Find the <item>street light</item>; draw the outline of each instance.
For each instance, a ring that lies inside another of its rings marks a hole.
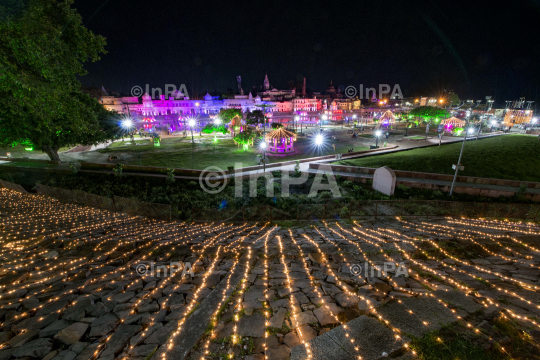
[[[382,134],[383,133],[379,130],[378,129],[375,133],[376,139],[376,149],[378,146],[378,140],[379,138]]]
[[[219,125],[223,122],[222,121],[219,117],[215,117],[214,119],[214,123],[215,125]]]
[[[260,143],[259,147],[263,150],[263,159],[262,157],[263,165],[263,172],[265,172],[266,154],[266,152],[267,144],[265,140],[264,140]]]
[[[494,120],[492,120],[491,123],[492,127],[491,125],[491,132],[493,132],[493,128],[496,126],[497,122]]]
[[[453,190],[458,173],[459,170],[461,166],[461,161],[463,153],[464,147],[465,142],[467,138],[467,134],[473,134],[474,132],[474,128],[470,127],[466,132],[465,130],[465,135],[463,141],[458,162],[455,167],[455,172],[450,191],[449,196],[451,196],[453,192]]]
[[[193,127],[195,127],[196,123],[197,122],[193,119],[190,119],[188,122],[189,127],[190,125],[192,138],[192,143],[194,143],[193,131]]]
[[[323,146],[324,142],[324,136],[321,134],[317,134],[314,139],[315,146],[317,147],[317,154],[319,157],[320,153],[320,148]]]
[[[126,119],[122,121],[121,124],[122,127],[127,129],[132,127],[133,125],[133,123],[131,119]]]
[[[300,119],[300,116],[297,115],[294,117],[293,126],[295,129],[296,132],[297,123]]]

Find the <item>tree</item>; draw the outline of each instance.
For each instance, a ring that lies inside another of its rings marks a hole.
[[[257,124],[262,123],[264,122],[265,118],[264,114],[262,110],[253,110],[255,111],[249,112],[246,116],[246,123],[249,125],[253,125]]]
[[[21,3],[21,8],[12,13],[0,10],[4,15],[0,20],[0,145],[7,146],[22,142],[29,141],[48,154],[51,160],[59,160],[58,149],[63,146],[81,144],[88,145],[103,141],[115,132],[114,114],[108,112],[94,99],[81,93],[81,85],[77,77],[86,74],[82,64],[88,61],[98,61],[100,53],[104,53],[105,38],[94,34],[83,26],[81,17],[71,6],[74,0],[29,0]]]
[[[259,137],[258,136],[257,133],[252,131],[246,130],[235,135],[233,139],[234,143],[238,145],[243,145],[243,150],[247,150],[250,145],[253,146],[255,138]]]
[[[451,105],[452,106],[456,106],[460,105],[460,100],[457,94],[453,93],[450,93],[448,96],[448,100]]]
[[[219,118],[221,119],[224,124],[226,124],[230,123],[232,119],[236,116],[238,116],[242,117],[242,113],[241,109],[233,108],[229,109],[221,109],[219,114]]]
[[[429,123],[433,120],[437,121],[438,120],[443,119],[449,116],[449,112],[445,109],[431,106],[420,106],[409,111],[410,116],[422,118],[424,121]]]
[[[211,124],[213,123],[208,123],[202,130],[203,133],[207,134],[211,134],[215,132],[220,132],[224,134],[226,134],[228,131],[224,125],[223,124],[219,125]]]

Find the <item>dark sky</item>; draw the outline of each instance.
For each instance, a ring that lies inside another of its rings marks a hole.
[[[260,86],[267,71],[272,87],[286,88],[289,80],[299,81],[307,77],[307,87],[315,91],[323,91],[331,79],[335,85],[374,86],[381,84],[399,84],[404,96],[441,95],[445,89],[455,90],[461,99],[484,99],[485,95],[492,95],[500,106],[505,101],[525,96],[529,100],[535,100],[540,82],[540,0],[496,1],[449,1],[427,0],[392,1],[244,1],[198,1],[76,0],[75,4],[88,28],[107,39],[107,52],[99,62],[87,64],[89,74],[81,79],[85,86],[95,85],[126,93],[135,85],[157,87],[185,84],[190,92],[224,91],[228,88],[236,89],[236,76],[241,74],[244,91],[249,91],[253,85]]]

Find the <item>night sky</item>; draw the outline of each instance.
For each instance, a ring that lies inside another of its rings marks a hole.
[[[261,87],[266,72],[273,87],[286,89],[290,80],[297,82],[307,77],[307,87],[313,91],[324,91],[331,79],[336,87],[363,84],[365,88],[382,84],[399,84],[404,96],[421,96],[443,95],[445,90],[454,90],[461,99],[484,99],[486,95],[494,96],[497,106],[504,106],[504,101],[524,96],[529,100],[540,100],[537,94],[540,83],[540,0],[498,1],[439,1],[435,0],[318,2],[311,1],[180,1],[98,0],[76,0],[75,5],[89,29],[107,38],[107,52],[100,61],[85,65],[90,74],[80,79],[87,86],[104,86],[109,89],[127,94],[133,85],[161,87],[168,83],[178,85],[185,83],[190,94],[237,89],[236,76],[241,74],[243,90],[247,93],[254,86]]]

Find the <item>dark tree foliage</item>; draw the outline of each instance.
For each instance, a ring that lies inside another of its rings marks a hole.
[[[230,123],[232,119],[236,116],[238,116],[242,117],[242,113],[241,109],[232,108],[230,109],[221,109],[219,114],[219,118],[221,119],[224,124],[226,124]]]
[[[257,124],[264,123],[265,118],[264,114],[262,110],[255,110],[251,112],[249,112],[246,116],[246,123],[249,125],[253,125]]]
[[[52,160],[59,160],[58,151],[60,147],[80,144],[87,145],[99,143],[113,136],[117,114],[109,113],[95,100],[81,92],[81,84],[76,77],[87,74],[82,65],[88,61],[98,61],[100,53],[104,53],[105,38],[94,34],[83,26],[81,17],[71,6],[74,0],[29,0],[10,3],[0,9],[3,15],[0,19],[0,146],[9,146],[16,143],[29,142],[47,153]]]
[[[449,116],[447,109],[430,106],[421,106],[410,110],[409,115],[416,117],[422,118],[424,121],[429,122],[433,120],[439,119],[440,120],[445,118]]]

